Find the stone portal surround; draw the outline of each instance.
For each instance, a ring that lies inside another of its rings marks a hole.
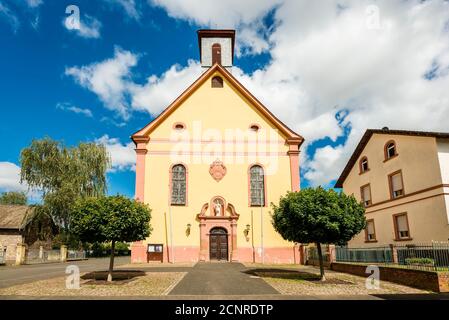
[[[228,237],[228,261],[238,261],[237,238],[237,222],[239,217],[231,203],[226,205],[223,199],[225,209],[222,216],[214,216],[212,212],[213,204],[213,198],[210,205],[211,210],[209,216],[207,213],[209,208],[209,204],[204,204],[200,214],[197,215],[197,218],[200,222],[200,246],[199,261],[210,261],[209,250],[209,237],[211,229],[218,227],[224,228],[227,232]]]

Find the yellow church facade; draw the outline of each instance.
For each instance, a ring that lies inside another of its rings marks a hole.
[[[271,202],[275,203],[288,191],[298,191],[300,186],[299,161],[300,147],[304,139],[281,122],[232,75],[232,69],[235,34],[233,30],[199,30],[198,35],[200,47],[201,63],[204,69],[203,74],[155,119],[131,137],[136,145],[136,199],[148,204],[152,210],[151,225],[153,229],[149,239],[131,244],[132,262],[168,262],[229,261],[279,263],[300,263],[300,252],[297,245],[286,241],[274,230],[271,220]]]

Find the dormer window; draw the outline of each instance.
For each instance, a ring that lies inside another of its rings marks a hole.
[[[385,155],[385,160],[388,160],[398,155],[396,145],[394,141],[390,141],[386,143],[384,151]]]
[[[367,157],[363,157],[360,161],[360,173],[365,173],[363,172],[369,171],[368,161]]]
[[[219,76],[214,76],[212,79],[211,84],[212,88],[223,88],[223,79]]]

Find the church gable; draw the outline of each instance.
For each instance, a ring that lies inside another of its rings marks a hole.
[[[300,145],[304,141],[302,137],[291,130],[278,119],[265,107],[225,69],[220,64],[216,64],[201,76],[155,119],[143,129],[133,135],[133,139],[136,143],[142,139],[146,140],[154,138],[167,138],[175,127],[190,130],[193,124],[200,125],[204,129],[214,129],[222,132],[231,129],[245,130],[257,127],[267,129],[278,130],[279,139]]]

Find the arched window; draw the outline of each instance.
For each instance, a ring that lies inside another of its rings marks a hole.
[[[385,160],[391,159],[392,158],[396,156],[397,156],[397,150],[396,145],[394,141],[390,141],[386,143],[384,150],[385,156]]]
[[[367,157],[363,157],[360,161],[360,173],[363,173],[369,170],[368,161]]]
[[[218,76],[214,76],[212,79],[212,88],[223,88],[223,80],[222,78]]]
[[[181,164],[173,166],[171,170],[171,204],[176,205],[186,205],[186,201],[187,193],[186,195],[187,183],[187,174],[185,166]]]
[[[212,64],[213,64],[217,63],[221,65],[221,45],[217,43],[216,43],[212,45]]]
[[[264,171],[262,167],[258,165],[255,165],[250,168],[249,173],[249,178],[250,200],[250,206],[265,206],[265,190],[264,175]]]

